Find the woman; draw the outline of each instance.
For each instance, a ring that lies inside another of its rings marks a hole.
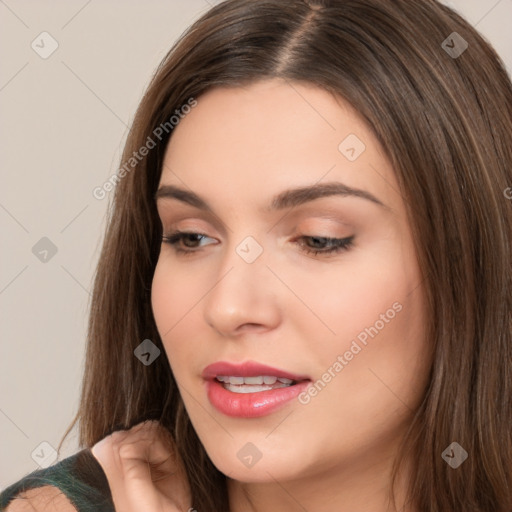
[[[433,0],[317,0],[228,0],[211,9],[186,32],[160,65],[138,109],[115,184],[115,200],[96,277],[90,321],[86,369],[78,415],[82,452],[36,475],[26,498],[40,511],[58,492],[48,483],[56,473],[90,488],[58,486],[78,510],[254,511],[283,510],[461,511],[500,512],[512,509],[512,345],[511,312],[512,168],[512,86],[502,62],[486,41],[456,13]],[[64,508],[75,509],[63,494],[55,499]],[[8,510],[22,510],[21,500],[13,500]],[[21,489],[5,490],[4,502]]]

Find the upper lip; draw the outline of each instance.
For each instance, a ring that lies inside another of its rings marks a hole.
[[[202,377],[208,380],[212,380],[219,376],[238,376],[242,377],[265,376],[270,376],[283,377],[296,381],[311,380],[308,376],[304,375],[294,374],[290,372],[253,361],[248,361],[241,363],[235,363],[220,361],[206,366],[202,373]]]

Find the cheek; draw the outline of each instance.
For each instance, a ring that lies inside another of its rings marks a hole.
[[[151,301],[153,313],[159,334],[163,338],[166,331],[171,328],[172,324],[173,306],[175,302],[173,295],[174,295],[174,287],[167,284],[165,277],[165,271],[159,260],[156,266],[153,278],[151,292]]]
[[[335,399],[335,395],[356,397],[382,403],[378,397],[381,392],[395,400],[386,385],[394,389],[402,389],[414,401],[423,388],[425,375],[429,368],[429,348],[424,338],[425,318],[424,290],[420,272],[412,252],[400,243],[384,244],[376,251],[362,251],[341,267],[340,273],[327,276],[322,282],[323,290],[317,287],[309,299],[331,330],[331,335],[326,331],[318,340],[313,357],[317,362],[321,373],[315,377],[329,379],[328,372],[340,377],[330,379],[334,383],[328,385],[332,393],[329,399]],[[324,398],[328,399],[329,393],[325,393]]]
[[[392,323],[397,327],[406,315],[398,313],[413,296],[412,291],[422,282],[414,259],[410,258],[400,245],[384,240],[380,246],[376,246],[370,250],[356,250],[345,258],[339,265],[333,266],[322,275],[308,278],[297,274],[295,283],[303,283],[296,288],[302,296],[307,298],[307,303],[341,344],[335,348],[343,348],[344,342],[353,338],[376,323],[379,331],[386,329]],[[329,336],[328,329],[322,329],[325,338]],[[322,326],[315,319],[317,329]]]
[[[157,329],[162,340],[163,346],[174,376],[178,384],[182,384],[188,388],[192,382],[197,383],[201,371],[209,360],[204,357],[211,346],[206,343],[213,338],[212,327],[206,323],[204,315],[205,300],[218,279],[214,272],[194,264],[178,263],[173,259],[162,254],[156,265],[152,283],[151,296],[152,309]]]
[[[156,266],[152,282],[151,299],[153,313],[156,325],[161,338],[170,364],[175,376],[177,370],[185,365],[178,364],[186,357],[188,344],[181,342],[186,334],[187,326],[190,330],[190,318],[194,313],[193,305],[197,303],[199,291],[194,289],[197,281],[184,273],[173,271],[167,263],[164,257],[161,257]]]
[[[200,300],[208,288],[204,281],[197,273],[197,267],[192,272],[192,266],[172,264],[171,260],[162,254],[156,265],[152,283],[151,298],[153,312],[158,329],[162,336],[166,334],[170,337],[170,331],[187,320],[192,315],[196,314]]]
[[[173,302],[173,295],[174,287],[167,284],[165,269],[159,258],[156,266],[152,282],[151,295],[151,299],[152,309],[159,332],[162,334],[163,322],[173,310],[171,306]]]
[[[424,289],[421,285],[421,277],[409,260],[409,267],[399,257],[385,263],[387,274],[379,272],[382,261],[374,262],[373,268],[367,260],[366,273],[353,275],[352,281],[339,296],[337,305],[338,319],[334,326],[338,335],[322,342],[317,350],[320,373],[316,377],[321,381],[315,386],[319,392],[312,397],[308,406],[315,409],[318,414],[318,429],[327,417],[336,424],[345,424],[347,411],[350,411],[351,420],[358,425],[362,436],[370,434],[377,424],[391,426],[392,422],[415,408],[419,404],[427,383],[431,357],[428,341],[424,338],[425,319]],[[333,307],[331,314],[333,319],[336,311]]]

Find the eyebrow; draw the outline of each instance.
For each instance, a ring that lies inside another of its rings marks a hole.
[[[312,185],[285,190],[274,196],[269,206],[263,209],[268,213],[298,206],[314,200],[320,198],[331,196],[348,196],[360,198],[370,201],[389,211],[393,210],[369,192],[361,189],[350,187],[340,182],[326,182]],[[188,204],[199,209],[213,213],[212,207],[202,198],[193,192],[178,187],[174,185],[162,185],[155,194],[155,200],[164,199],[175,199]]]

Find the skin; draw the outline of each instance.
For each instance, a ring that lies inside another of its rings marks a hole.
[[[156,323],[188,413],[199,438],[216,467],[227,476],[231,511],[388,511],[390,468],[411,414],[423,398],[431,362],[430,345],[424,338],[424,289],[404,205],[393,170],[380,145],[364,121],[347,103],[316,87],[273,79],[242,87],[213,89],[198,99],[198,104],[175,128],[167,149],[160,185],[173,185],[192,190],[212,205],[212,214],[173,199],[161,198],[157,204],[165,235],[179,229],[207,235],[201,241],[187,239],[180,247],[197,251],[185,257],[163,242],[152,285],[152,305]],[[201,371],[212,362],[253,360],[319,380],[360,333],[377,322],[396,301],[403,307],[332,379],[306,406],[295,400],[266,417],[243,419],[225,416],[210,404]],[[269,213],[262,212],[274,195],[286,189],[334,181],[370,192],[389,208],[359,197],[339,196],[324,197],[290,209]],[[306,254],[303,246],[316,248],[312,239],[300,241],[299,236],[355,237],[353,247],[336,254]],[[367,148],[355,161],[349,161],[337,147],[350,134],[356,134]],[[252,236],[264,250],[253,263],[246,263],[235,250],[247,236]],[[236,453],[250,441],[263,455],[255,465],[246,468]],[[397,492],[397,509],[405,512],[403,490],[408,476],[403,474]]]
[[[92,455],[98,460],[107,478],[115,510],[126,512],[174,512],[190,510],[192,501],[190,490],[183,464],[176,450],[174,441],[168,431],[155,421],[147,421],[138,424],[126,431],[117,431],[99,441],[91,449]],[[68,512],[65,508],[62,512]]]

